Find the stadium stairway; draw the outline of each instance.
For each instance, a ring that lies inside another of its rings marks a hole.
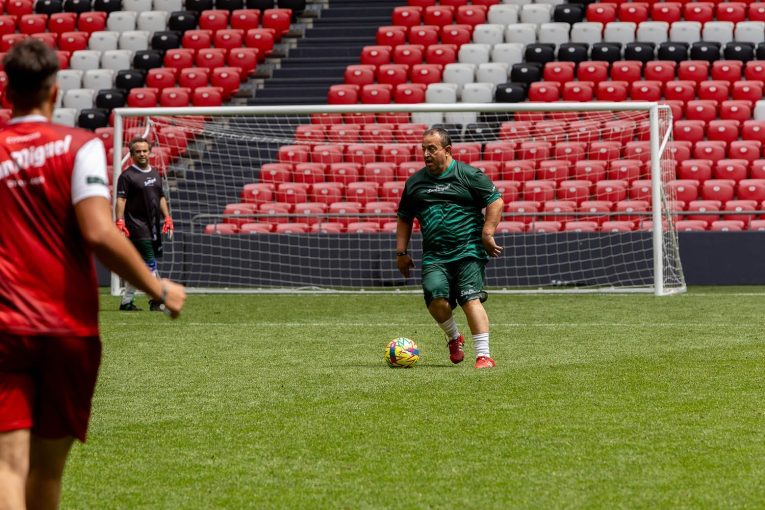
[[[268,79],[264,80],[263,87],[255,90],[254,96],[246,101],[250,105],[321,104],[326,103],[329,86],[343,81],[343,73],[348,65],[358,63],[362,46],[374,44],[377,28],[390,22],[391,13],[394,7],[407,4],[405,0],[364,0],[363,4],[357,0],[329,0],[329,7],[321,10],[319,18],[313,21],[312,27],[306,29],[304,35]]]

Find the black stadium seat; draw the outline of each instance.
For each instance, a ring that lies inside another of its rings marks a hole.
[[[693,43],[690,49],[690,60],[706,60],[711,63],[720,59],[721,53],[721,43],[704,41],[700,41]]]
[[[683,42],[664,42],[659,45],[657,52],[657,60],[664,60],[679,62],[688,60],[688,44]]]
[[[146,72],[139,69],[125,69],[117,72],[115,79],[115,87],[122,90],[127,91],[133,88],[143,87],[145,83],[145,78]]]
[[[622,48],[620,43],[610,42],[603,42],[599,43],[593,43],[589,59],[596,61],[606,61],[610,63],[617,61],[622,60]]]
[[[624,49],[624,60],[632,60],[639,61],[645,64],[647,62],[655,59],[655,44],[648,42],[631,42],[626,45]]]
[[[159,50],[139,50],[135,52],[133,59],[133,67],[136,69],[141,69],[146,70],[163,66],[163,53]]]
[[[94,0],[93,7],[93,11],[101,11],[109,13],[123,10],[122,9],[122,0]]]
[[[519,63],[513,65],[511,69],[510,78],[512,82],[528,84],[535,82],[540,81],[542,76],[542,67],[540,64],[532,63]]]
[[[584,20],[584,9],[582,6],[569,3],[567,4],[562,4],[556,5],[553,14],[553,22],[563,22],[571,24],[581,22]]]
[[[183,32],[197,28],[197,14],[191,11],[173,11],[168,18],[168,30],[173,31]]]
[[[523,83],[506,82],[498,85],[495,94],[495,102],[502,103],[516,103],[525,101],[527,96],[526,87]]]
[[[163,52],[169,49],[179,48],[181,45],[181,36],[180,32],[172,31],[157,31],[152,35],[151,42],[151,48],[154,50],[158,50]]]
[[[186,0],[184,5],[186,10],[195,12],[200,13],[205,10],[210,10],[214,9],[214,4],[213,0]]]
[[[544,64],[555,60],[556,48],[555,44],[543,43],[536,43],[532,44],[528,44],[525,49],[524,58],[526,62]]]
[[[95,100],[95,107],[111,111],[112,109],[121,107],[126,104],[126,95],[124,91],[120,89],[103,89],[98,91]]]
[[[293,10],[293,18],[298,14],[302,13],[306,9],[307,1],[305,0],[279,0],[278,5],[279,8],[285,8]]]
[[[226,10],[230,11],[234,10],[243,9],[244,5],[243,0],[215,0],[215,8],[221,10]]]
[[[48,15],[60,12],[63,10],[63,5],[62,0],[39,0],[34,4],[34,9],[35,13],[42,14],[48,14]]]
[[[90,0],[65,0],[63,6],[64,11],[67,12],[81,13],[91,11],[92,7]]]
[[[275,7],[275,0],[245,0],[245,4],[247,9],[258,9],[262,10],[267,9],[271,9]]]
[[[739,60],[743,62],[747,62],[755,59],[755,47],[754,43],[748,42],[730,42],[725,45],[723,52],[723,56],[725,60]]]
[[[498,135],[499,127],[497,123],[481,122],[468,124],[464,128],[463,140],[466,142],[473,142],[477,141],[481,142],[489,140],[495,140]]]
[[[109,115],[108,111],[102,109],[94,108],[92,109],[82,109],[78,115],[77,124],[79,127],[91,130],[94,130],[98,128],[107,127],[109,123]]]
[[[565,61],[579,63],[589,59],[589,45],[586,43],[564,43],[559,46],[557,55],[558,61]]]

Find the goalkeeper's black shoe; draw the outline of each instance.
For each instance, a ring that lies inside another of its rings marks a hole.
[[[164,311],[164,307],[159,301],[151,300],[149,301],[150,311]]]
[[[142,309],[141,308],[136,306],[133,302],[128,302],[130,303],[124,303],[120,304],[119,309],[121,311],[142,311]]]

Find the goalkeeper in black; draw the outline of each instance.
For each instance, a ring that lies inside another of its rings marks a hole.
[[[167,200],[164,194],[160,174],[150,165],[151,143],[143,138],[135,138],[128,144],[133,164],[120,175],[117,185],[116,215],[116,226],[134,245],[153,274],[159,278],[157,259],[162,253],[162,233],[172,237],[173,223]],[[135,287],[127,282],[119,309],[125,311],[141,311],[134,303]],[[150,311],[162,311],[163,307],[159,301],[149,300]]]
[[[478,169],[453,159],[451,138],[446,130],[432,127],[423,134],[422,149],[426,166],[407,180],[399,205],[396,236],[397,266],[403,276],[408,277],[414,264],[407,250],[415,217],[419,221],[423,238],[422,287],[429,312],[445,333],[452,363],[460,363],[464,358],[464,340],[454,320],[452,310],[459,304],[465,313],[474,343],[476,355],[475,368],[490,368],[496,365],[489,352],[489,320],[483,304],[487,297],[484,287],[484,267],[490,257],[498,257],[503,249],[495,242],[494,233],[503,209],[503,201],[500,194],[489,178]]]

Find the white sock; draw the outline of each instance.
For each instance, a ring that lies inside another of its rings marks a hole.
[[[474,348],[476,353],[476,357],[484,357],[482,356],[490,357],[489,344],[489,332],[472,335],[474,343]]]
[[[125,282],[125,289],[122,297],[121,304],[127,304],[132,302],[134,298],[136,290],[134,286],[127,282]]]
[[[460,333],[457,325],[452,316],[448,320],[442,323],[438,323],[440,328],[444,331],[448,340],[450,341],[460,336]]]

